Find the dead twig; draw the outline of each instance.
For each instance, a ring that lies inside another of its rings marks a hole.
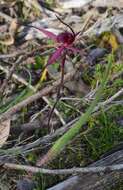
[[[0,54],[0,59],[3,59],[15,57],[25,53],[25,51],[23,50],[19,50],[21,51],[17,51],[9,54]]]
[[[11,22],[15,19],[6,14],[2,12],[0,12],[0,17],[4,18],[6,21]]]
[[[0,94],[5,87],[7,83],[6,83],[8,80],[11,76],[12,74],[12,77],[18,81],[19,82],[25,85],[26,86],[27,86],[32,90],[35,92],[36,91],[35,88],[26,81],[21,77],[13,73],[14,71],[15,65],[17,64],[13,65],[12,69],[9,74],[9,70],[1,65],[0,66],[0,70],[4,71],[7,75],[9,75],[7,79],[7,81],[6,80],[4,84],[3,82],[3,87],[1,87],[0,92]]]
[[[9,155],[14,155],[13,153],[15,152],[16,155],[20,154],[24,154],[28,152],[31,152],[32,150],[33,148],[33,150],[38,146],[42,145],[46,145],[51,142],[53,141],[53,139],[61,135],[67,131],[68,129],[72,127],[72,125],[80,118],[75,118],[75,119],[66,124],[65,126],[61,127],[54,132],[55,133],[51,133],[47,135],[45,135],[45,136],[38,139],[33,142],[30,143],[25,145],[19,146],[18,146],[11,148],[7,149],[7,152],[9,152]],[[1,161],[1,156],[0,159]]]
[[[0,89],[0,95],[2,95],[8,84],[8,83],[12,76],[17,66],[21,61],[21,57],[20,56],[17,60],[17,61],[14,62],[12,67],[9,72],[7,69],[3,69],[5,68],[1,66],[2,69],[6,72],[7,76],[2,85]]]
[[[88,167],[78,168],[62,169],[55,169],[53,170],[41,168],[24,165],[14,164],[9,163],[5,163],[3,166],[3,167],[8,169],[23,170],[21,171],[25,170],[26,172],[39,173],[39,172],[44,174],[57,175],[62,175],[75,174],[79,173],[82,174],[87,173],[85,174],[89,173],[93,173],[108,172],[108,173],[114,171],[119,171],[123,169],[123,164],[119,164],[106,166]]]
[[[123,88],[120,89],[120,90],[108,99],[106,101],[102,102],[101,102],[96,106],[98,107],[95,107],[94,111],[97,111],[101,106],[105,106],[109,104],[121,95],[123,94]]]
[[[53,90],[57,87],[58,87],[61,81],[59,80],[53,83],[55,84],[52,86],[50,86],[46,87],[38,92],[31,96],[19,103],[14,106],[8,110],[0,116],[0,121],[4,121],[4,120],[9,118],[16,113],[16,112],[21,110],[21,109],[34,101],[38,100],[39,99],[43,97],[41,96],[45,96],[47,95]],[[75,75],[75,71],[72,72],[65,75],[64,81],[68,81],[69,80]]]

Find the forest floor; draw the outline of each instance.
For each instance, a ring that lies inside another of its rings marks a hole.
[[[91,164],[99,160],[123,149],[123,45],[123,20],[123,4],[117,5],[98,5],[91,2],[82,6],[82,1],[70,4],[71,1],[58,1],[22,0],[2,0],[0,3],[0,189],[8,190],[12,189],[25,190],[33,189],[38,190],[44,190],[57,184],[66,179],[77,172],[67,173],[67,169],[88,167]],[[123,190],[122,186],[123,182],[122,177],[119,176],[118,183],[111,185],[106,189]],[[40,167],[50,170],[47,172],[40,172],[35,170]],[[52,35],[47,33],[48,29],[57,39],[54,43]],[[54,155],[50,154],[51,146],[55,147]],[[106,69],[110,63],[110,70],[106,76]],[[65,174],[60,174],[60,169],[66,169]],[[57,169],[57,175],[49,174],[56,169]],[[87,114],[89,106],[93,107],[89,114]],[[64,69],[64,74],[63,81],[61,81],[61,75]],[[57,100],[57,103],[52,114],[51,111]],[[73,32],[81,32],[75,37]],[[99,94],[100,86],[105,83]],[[77,132],[70,130],[76,127]],[[60,88],[60,96],[58,99],[58,92]],[[69,45],[68,39],[73,40]],[[53,146],[56,141],[60,144]],[[58,43],[58,36],[60,36],[60,43]],[[64,66],[60,63],[65,60]],[[68,134],[68,131],[75,133]],[[123,159],[123,152],[120,158]],[[62,134],[67,134],[65,138]],[[33,166],[34,172],[30,167]],[[73,35],[70,37],[66,34]],[[58,48],[62,48],[61,52]],[[63,138],[58,142],[57,140]]]

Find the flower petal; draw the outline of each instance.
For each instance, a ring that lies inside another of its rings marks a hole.
[[[58,60],[61,55],[62,51],[64,50],[64,46],[62,46],[58,48],[49,58],[48,62],[46,66],[51,64]]]
[[[39,28],[35,26],[29,25],[27,26],[32,27],[42,32],[43,33],[49,38],[55,41],[57,41],[57,35],[56,35],[53,33],[49,31],[42,28]]]

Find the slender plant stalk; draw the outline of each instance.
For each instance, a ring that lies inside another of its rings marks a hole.
[[[45,156],[37,161],[37,165],[40,166],[45,164],[50,161],[59,154],[64,147],[78,134],[83,125],[87,122],[91,115],[95,107],[99,101],[102,95],[104,89],[108,80],[109,72],[110,74],[111,67],[113,60],[113,56],[112,54],[108,56],[108,64],[101,83],[95,96],[95,98],[92,102],[90,106],[87,110],[86,113],[81,116],[79,120],[75,123],[73,127],[66,132],[63,136],[59,138],[48,152]]]
[[[48,127],[50,125],[50,121],[55,108],[56,108],[56,106],[60,98],[61,92],[62,87],[63,88],[64,74],[64,67],[66,56],[65,54],[64,56],[61,63],[61,81],[58,89],[57,94],[56,100],[49,114],[48,121]]]

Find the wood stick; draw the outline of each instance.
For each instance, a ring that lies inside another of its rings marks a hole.
[[[53,169],[55,170],[41,168],[25,165],[14,164],[10,163],[5,163],[4,166],[5,168],[19,170],[23,170],[21,171],[25,170],[26,172],[39,173],[39,172],[44,174],[57,175],[64,175],[82,173],[80,174],[95,173],[106,172],[108,173],[112,171],[119,171],[123,169],[123,164],[118,164],[106,166],[89,167],[78,168],[62,169]]]
[[[51,86],[46,87],[33,95],[29,97],[21,102],[17,104],[11,108],[9,109],[4,113],[0,116],[0,122],[1,122],[7,119],[12,117],[16,112],[21,110],[21,109],[34,101],[38,100],[39,99],[43,97],[41,96],[45,96],[47,95],[57,87],[60,85],[61,79],[57,80],[59,81],[53,82],[55,83]],[[64,78],[64,82],[68,81],[68,80],[72,79],[72,78],[75,74],[75,69],[73,72],[66,74]]]

